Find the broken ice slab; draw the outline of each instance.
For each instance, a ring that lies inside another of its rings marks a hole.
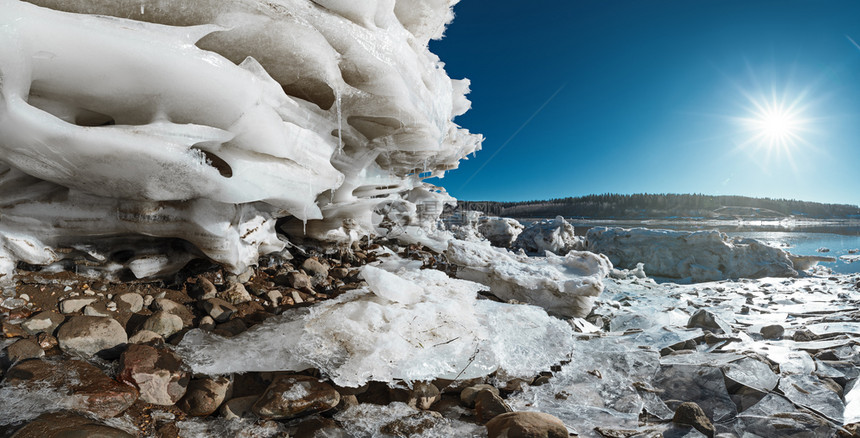
[[[514,410],[535,410],[556,416],[584,437],[600,437],[593,429],[598,426],[632,429],[637,427],[639,415],[646,404],[635,386],[636,382],[649,382],[659,366],[659,353],[652,349],[641,349],[619,337],[606,337],[581,340],[576,343],[570,364],[563,366],[546,385],[525,387],[522,392],[513,395],[507,400]]]
[[[819,336],[831,334],[856,334],[860,335],[860,322],[828,322],[826,323],[820,323],[807,326],[807,329]]]
[[[748,387],[765,392],[770,392],[777,385],[779,378],[771,369],[767,364],[753,358],[747,357],[735,362],[730,363],[723,368],[726,377],[736,382]]]
[[[695,365],[722,366],[744,358],[743,355],[731,353],[712,353],[687,350],[682,350],[671,354],[661,357],[660,361],[661,365]]]
[[[830,437],[837,436],[835,428],[827,422],[809,413],[798,410],[792,402],[776,394],[769,394],[756,404],[738,415],[738,418],[743,425],[746,432],[745,436],[749,435],[761,437]]]
[[[619,313],[610,319],[610,331],[624,331],[632,329],[639,329],[646,330],[656,326],[684,326],[690,316],[682,311],[677,309],[667,310],[663,308],[640,306],[638,302],[632,312]]]
[[[695,402],[703,409],[707,416],[715,422],[730,420],[737,415],[737,409],[726,389],[723,373],[717,368],[708,366],[688,365],[671,365],[662,367],[652,382],[655,387],[664,391],[660,396],[671,409],[683,402]]]
[[[860,373],[860,368],[847,361],[833,361],[819,360],[815,359],[816,369],[815,374],[820,377],[825,377],[837,379],[842,378],[849,380],[857,378]]]
[[[434,270],[415,270],[379,275],[378,268],[368,268],[374,281],[369,287],[348,292],[310,308],[290,310],[237,336],[227,339],[197,330],[188,332],[177,349],[196,373],[211,374],[256,371],[296,371],[315,367],[341,386],[360,386],[368,381],[452,379],[466,379],[487,375],[500,368],[512,377],[530,377],[568,358],[574,344],[573,331],[567,322],[548,316],[544,310],[533,306],[508,304],[476,299],[476,294],[483,286],[463,280],[452,279],[442,272]],[[387,281],[390,275],[421,289],[420,293],[405,294],[389,289],[402,281]],[[244,351],[250,354],[236,355],[235,351]]]
[[[366,403],[359,404],[336,414],[334,418],[342,424],[349,436],[376,438],[390,438],[406,436],[420,438],[457,437],[487,437],[487,429],[480,425],[443,417],[430,411],[420,411],[401,402],[394,402],[384,406]]]
[[[831,389],[818,378],[811,375],[791,375],[782,377],[779,383],[779,388],[789,400],[796,404],[810,409],[834,421],[838,424],[842,424],[844,415],[845,406],[837,393]]]
[[[704,334],[701,329],[688,329],[668,327],[659,327],[640,332],[636,332],[617,337],[619,342],[627,343],[632,346],[640,346],[652,348],[659,350],[685,341],[700,337]]]
[[[845,403],[843,424],[849,424],[860,423],[860,380],[856,379],[845,388]]]

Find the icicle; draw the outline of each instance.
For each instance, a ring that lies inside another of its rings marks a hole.
[[[336,102],[335,100],[337,117],[338,129],[338,140],[337,155],[339,155],[343,152],[342,129],[342,123],[341,94],[340,87],[334,87],[336,96]]]

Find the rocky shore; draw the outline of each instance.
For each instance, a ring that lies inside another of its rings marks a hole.
[[[174,349],[193,327],[230,339],[292,308],[312,308],[365,285],[359,268],[391,254],[455,276],[456,269],[442,255],[417,245],[399,246],[391,242],[364,243],[351,251],[332,255],[293,248],[236,277],[207,262],[193,263],[167,281],[110,283],[70,273],[20,272],[15,295],[2,301],[3,350],[0,356],[0,436],[57,436],[73,430],[88,436],[400,437],[413,436],[563,437],[567,435],[605,437],[664,436],[856,436],[860,413],[860,390],[855,388],[860,369],[860,276],[846,276],[728,281],[690,285],[658,284],[633,272],[616,271],[587,318],[568,318],[576,337],[568,358],[529,378],[509,378],[502,373],[471,379],[371,382],[358,387],[340,387],[317,369],[283,372],[253,372],[212,375],[195,374]],[[266,354],[235,348],[237,356]],[[489,292],[482,292],[481,299],[500,300]]]

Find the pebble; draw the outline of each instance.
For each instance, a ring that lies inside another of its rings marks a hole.
[[[134,313],[140,312],[144,306],[144,298],[140,294],[134,293],[124,293],[116,297],[115,301],[118,308]]]
[[[121,324],[109,317],[86,316],[74,316],[59,327],[57,337],[60,349],[66,353],[88,357],[99,355],[103,357],[115,357],[122,346],[128,342],[127,334]]]
[[[226,322],[237,310],[237,308],[231,304],[219,298],[213,298],[203,301],[201,305],[204,311],[208,313],[216,322]]]
[[[273,306],[278,306],[283,296],[281,292],[277,290],[271,290],[265,293],[266,297],[272,305]]]
[[[248,302],[252,300],[251,296],[243,285],[237,281],[229,285],[225,290],[217,294],[217,296],[232,304],[239,304]]]
[[[329,273],[329,269],[322,263],[318,259],[314,258],[307,258],[303,263],[301,267],[304,271],[314,276],[323,278],[327,277]]]
[[[441,394],[438,388],[431,383],[421,382],[415,382],[411,391],[408,404],[413,407],[423,410],[429,410],[433,404],[441,399]]]

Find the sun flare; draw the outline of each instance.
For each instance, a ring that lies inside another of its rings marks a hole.
[[[805,116],[801,98],[790,101],[784,98],[771,97],[770,99],[760,96],[756,98],[748,96],[751,105],[748,109],[748,116],[741,119],[745,129],[750,135],[745,145],[773,152],[783,152],[790,155],[791,150],[807,143],[803,136],[810,129],[810,120]]]

